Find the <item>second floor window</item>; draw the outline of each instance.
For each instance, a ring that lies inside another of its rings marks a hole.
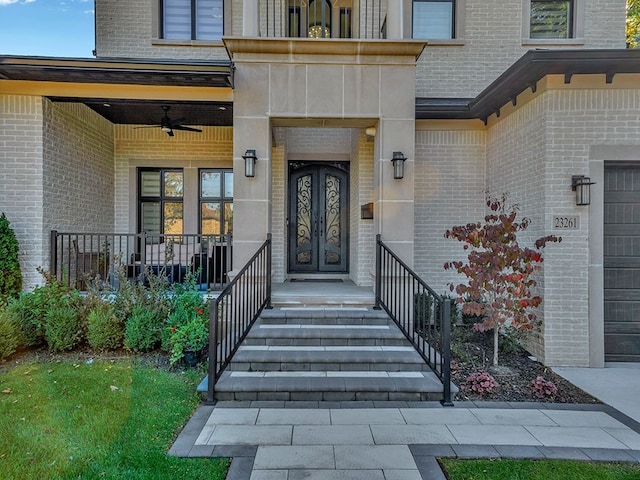
[[[413,0],[413,38],[418,39],[451,39],[455,38],[455,0],[435,0],[431,1],[419,0]]]
[[[224,28],[223,11],[223,0],[162,0],[162,31],[164,39],[185,40],[218,40],[222,37]]]
[[[530,31],[530,38],[537,39],[564,39],[573,37],[573,1],[567,0],[531,0]]]

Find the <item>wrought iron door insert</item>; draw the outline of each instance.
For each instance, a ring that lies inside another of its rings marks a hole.
[[[322,163],[318,162],[289,162],[289,217],[288,221],[289,257],[289,272],[319,272],[344,273],[348,272],[348,226],[349,164],[345,162]]]

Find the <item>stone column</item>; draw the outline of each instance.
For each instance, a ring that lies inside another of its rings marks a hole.
[[[259,37],[259,4],[258,0],[243,0],[243,31],[242,35],[245,37]]]
[[[387,12],[387,39],[403,39],[403,0],[387,0],[388,11]]]

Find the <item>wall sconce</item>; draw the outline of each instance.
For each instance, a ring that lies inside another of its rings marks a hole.
[[[590,205],[590,186],[595,182],[591,182],[589,177],[581,175],[573,175],[571,185],[572,190],[576,192],[576,205]]]
[[[404,163],[407,159],[402,152],[398,151],[393,151],[393,157],[391,160],[393,164],[394,174],[394,179],[402,179],[404,176]]]
[[[257,158],[256,155],[256,151],[253,149],[247,149],[245,153],[242,157],[245,161],[245,177],[255,177],[255,166]]]

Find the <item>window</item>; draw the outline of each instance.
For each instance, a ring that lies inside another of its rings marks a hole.
[[[233,232],[233,171],[230,169],[202,169],[199,171],[200,197],[200,233],[205,234],[225,234]]]
[[[138,222],[139,231],[154,234],[183,234],[183,197],[184,181],[182,169],[139,169],[138,194],[139,213]]]
[[[224,0],[161,0],[162,38],[178,40],[220,40],[224,31],[223,6]]]
[[[573,29],[573,1],[561,0],[548,0],[544,1],[536,0],[531,0],[530,9],[530,38],[535,39],[562,39],[573,38],[574,34]]]
[[[413,0],[413,38],[420,39],[452,39],[456,37],[455,27],[455,0],[435,0],[433,1]]]

